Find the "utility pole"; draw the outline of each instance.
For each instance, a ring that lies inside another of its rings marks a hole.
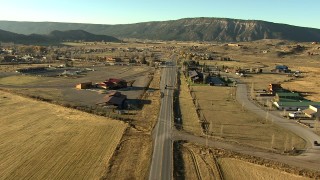
[[[223,124],[221,125],[220,134],[221,138],[223,138],[223,133],[224,125]]]
[[[274,146],[275,136],[273,133],[271,140],[271,148],[275,147]]]

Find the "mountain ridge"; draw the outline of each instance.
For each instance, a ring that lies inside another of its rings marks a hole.
[[[41,43],[57,43],[65,41],[74,41],[78,40],[89,41],[101,41],[116,42],[120,42],[120,40],[111,36],[103,35],[97,35],[81,30],[75,30],[61,31],[55,30],[46,35],[40,34],[36,34],[34,33],[29,35],[25,35],[11,32],[0,29],[0,41],[5,42],[26,43],[24,44]]]
[[[0,29],[2,29],[14,32],[28,34],[34,33],[41,34],[48,34],[49,31],[58,30],[63,31],[77,29],[86,31],[95,34],[109,35],[120,38],[131,38],[157,40],[168,40],[191,41],[212,41],[233,42],[250,41],[264,39],[279,39],[297,41],[320,41],[320,29],[295,26],[286,24],[275,23],[258,20],[247,20],[224,18],[211,18],[203,17],[201,18],[185,18],[177,20],[161,21],[154,21],[128,24],[110,25],[96,24],[74,23],[44,22],[26,22],[4,21],[0,21]]]

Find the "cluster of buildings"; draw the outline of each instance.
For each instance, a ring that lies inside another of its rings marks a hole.
[[[121,89],[122,88],[126,88],[128,84],[131,84],[132,86],[132,82],[128,82],[122,79],[112,78],[110,78],[105,81],[100,83],[93,84],[92,82],[86,82],[80,83],[76,85],[76,89],[82,89],[99,88],[111,90]],[[127,100],[127,96],[118,91],[110,91],[101,101],[96,104],[110,107],[115,108],[121,109],[125,107],[125,101]]]
[[[82,89],[99,88],[111,90],[115,90],[118,89],[125,88],[129,85],[128,84],[132,85],[132,82],[127,82],[126,80],[114,78],[110,78],[106,80],[106,81],[94,84],[94,86],[92,82],[85,82],[77,84],[76,87],[78,89]]]
[[[279,109],[279,110],[298,111],[302,111],[305,115],[306,117],[315,118],[316,118],[320,117],[320,109],[319,111],[320,106],[320,102],[316,102],[308,100],[303,97],[302,97],[300,93],[287,91],[283,89],[282,89],[280,84],[270,84],[269,87],[268,91],[276,96],[273,99],[273,105]]]
[[[227,86],[228,84],[229,83],[223,80],[220,76],[219,70],[212,71],[211,69],[205,66],[206,65],[201,66],[197,63],[194,61],[192,60],[185,63],[184,64],[184,72],[186,77],[193,83],[197,83],[208,84],[212,86]]]

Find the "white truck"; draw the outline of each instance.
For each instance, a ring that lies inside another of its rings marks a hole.
[[[289,118],[294,118],[292,119],[301,118],[307,117],[304,115],[306,114],[301,111],[295,111],[297,112],[292,112],[288,114],[289,116]]]

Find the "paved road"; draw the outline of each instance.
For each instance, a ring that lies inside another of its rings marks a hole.
[[[153,140],[154,138],[153,144],[154,146],[152,160],[149,177],[149,180],[170,180],[172,176],[172,168],[173,164],[172,153],[173,155],[172,148],[171,131],[173,116],[173,90],[175,85],[176,79],[176,69],[173,65],[163,69],[162,73],[161,78],[160,88],[164,95],[161,101],[161,105],[159,114],[159,118],[153,132]],[[167,89],[165,89],[165,85],[169,85]]]

